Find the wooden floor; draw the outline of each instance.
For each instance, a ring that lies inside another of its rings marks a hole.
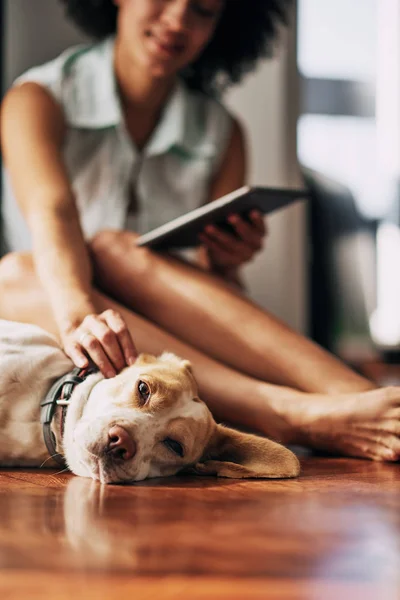
[[[360,460],[305,457],[301,479],[289,481],[239,481],[209,478],[176,478],[153,480],[129,486],[105,486],[64,473],[8,470],[0,470],[0,600],[34,598],[39,600],[71,598],[75,600],[152,599],[219,599],[240,600],[269,598],[283,600],[309,599],[316,600],[400,600],[400,465],[379,464]]]

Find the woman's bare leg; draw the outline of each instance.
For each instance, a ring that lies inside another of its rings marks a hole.
[[[221,364],[110,299],[94,290],[93,296],[99,312],[111,307],[121,313],[134,339],[139,351],[158,354],[167,349],[191,361],[201,394],[218,420],[234,423],[258,431],[284,443],[297,443],[354,456],[368,457],[377,460],[396,460],[400,455],[400,389],[383,389],[360,393],[331,395],[309,394],[266,383],[243,374]],[[58,331],[44,293],[34,272],[32,260],[28,254],[16,259],[0,261],[0,318],[37,324],[58,337]]]
[[[138,351],[158,355],[165,351],[170,351],[192,362],[194,374],[199,385],[199,391],[217,419],[224,422],[229,421],[261,432],[281,441],[289,441],[292,437],[289,423],[285,422],[273,407],[275,402],[279,405],[281,397],[298,397],[299,393],[289,389],[255,380],[215,361],[196,349],[188,345],[96,290],[93,290],[93,299],[98,311],[102,312],[107,309],[114,309],[122,315],[131,333]],[[58,329],[43,289],[34,271],[33,262],[27,253],[5,257],[0,263],[0,319],[36,324],[52,334],[60,340]]]
[[[98,286],[113,297],[179,338],[217,360],[258,379],[292,387],[307,392],[323,392],[330,393],[363,391],[376,388],[372,383],[355,373],[338,360],[311,341],[300,335],[241,295],[233,292],[227,285],[207,273],[172,258],[158,255],[134,246],[135,235],[129,232],[105,231],[96,236],[90,245]]]

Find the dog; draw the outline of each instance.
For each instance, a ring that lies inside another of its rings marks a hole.
[[[289,478],[299,476],[298,458],[287,448],[266,438],[241,432],[216,423],[206,404],[200,398],[190,362],[166,351],[159,357],[141,353],[133,365],[125,368],[113,378],[105,379],[99,371],[91,370],[87,376],[69,375],[75,367],[53,336],[34,325],[0,320],[0,465],[10,467],[37,467],[42,465],[54,467],[54,460],[61,458],[72,473],[108,484],[139,481],[147,478],[170,476],[186,470],[198,474],[237,478]],[[62,396],[47,400],[50,390],[63,388],[59,381],[73,390],[67,400]],[[50,456],[45,441],[43,423],[47,423],[54,449]],[[49,405],[55,410],[48,419],[43,418],[43,411],[49,416]]]

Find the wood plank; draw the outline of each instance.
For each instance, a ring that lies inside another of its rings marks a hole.
[[[138,598],[225,598],[242,600],[256,598],[364,598],[397,599],[400,595],[400,466],[352,459],[305,457],[302,461],[302,476],[296,480],[268,481],[186,477],[149,480],[132,485],[103,486],[90,480],[51,470],[0,470],[0,598],[107,598],[136,593]]]
[[[288,581],[276,579],[246,580],[219,579],[206,577],[198,578],[168,577],[157,579],[120,576],[98,574],[94,575],[80,574],[73,577],[53,573],[32,571],[26,573],[23,581],[17,580],[14,572],[6,572],[0,575],[0,588],[3,600],[64,600],[73,598],[75,600],[108,600],[116,598],[125,598],[143,600],[217,600],[340,600],[398,600],[398,587],[383,583],[378,585],[314,581]]]

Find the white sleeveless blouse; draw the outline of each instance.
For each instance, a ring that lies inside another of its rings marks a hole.
[[[85,240],[104,228],[122,229],[129,228],[144,233],[207,202],[210,182],[217,170],[227,147],[232,129],[233,119],[226,109],[217,101],[200,93],[190,91],[182,81],[178,81],[164,109],[158,124],[145,148],[139,152],[126,131],[116,85],[113,64],[114,38],[92,45],[82,45],[68,49],[57,58],[41,66],[32,68],[16,80],[15,84],[30,81],[43,85],[64,109],[67,131],[63,155],[76,198]],[[7,250],[29,250],[31,246],[30,235],[15,199],[8,175],[4,169],[3,176],[2,213],[4,241]],[[136,199],[137,209],[134,215],[128,215],[132,188]]]

